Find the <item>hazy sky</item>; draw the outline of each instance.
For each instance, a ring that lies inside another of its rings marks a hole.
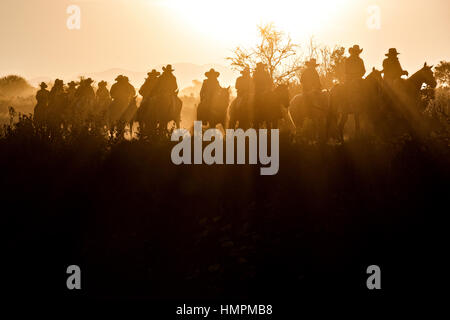
[[[153,66],[166,63],[189,62],[199,64],[215,63],[228,64],[224,59],[235,46],[255,43],[257,24],[271,20],[290,34],[295,41],[304,43],[312,33],[318,42],[329,45],[340,44],[347,47],[356,43],[364,48],[362,55],[368,69],[374,66],[379,67],[389,47],[397,47],[402,64],[411,72],[417,70],[424,62],[435,63],[443,59],[450,60],[450,0],[444,0],[269,0],[126,0],[0,0],[0,75],[15,73],[31,78],[40,76],[65,77],[85,72],[95,72],[113,68],[123,68],[135,71],[145,71]],[[69,15],[66,11],[70,4],[78,5],[81,10],[81,30],[69,30],[66,23]],[[380,7],[381,29],[370,29],[366,23],[369,18],[367,8],[372,4]]]

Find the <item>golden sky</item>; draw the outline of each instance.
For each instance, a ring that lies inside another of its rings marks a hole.
[[[450,0],[322,0],[307,1],[299,0],[90,0],[0,0],[0,75],[15,73],[28,77],[66,77],[85,72],[96,72],[114,68],[122,68],[135,71],[145,71],[159,64],[188,62],[198,64],[217,63],[227,65],[225,58],[235,46],[254,44],[256,36],[256,24],[272,21],[291,36],[294,40],[302,44],[313,34],[317,42],[332,46],[338,44],[348,47],[356,43],[365,49],[362,55],[368,69],[374,66],[380,68],[384,55],[390,47],[397,47],[403,67],[412,73],[426,61],[433,65],[443,59],[450,60],[450,18]],[[69,5],[80,6],[80,30],[69,30],[67,23],[69,15],[66,11]],[[367,26],[369,16],[368,7],[376,5],[380,11],[380,29]]]

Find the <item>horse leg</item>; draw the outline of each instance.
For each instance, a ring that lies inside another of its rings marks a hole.
[[[341,142],[345,141],[344,140],[344,133],[345,125],[348,119],[348,113],[342,113],[341,116],[338,126],[339,133]]]
[[[359,136],[360,132],[360,118],[359,113],[354,113],[355,127],[355,135],[358,136]]]

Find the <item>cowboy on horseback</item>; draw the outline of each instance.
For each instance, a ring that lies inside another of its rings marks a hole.
[[[349,49],[350,56],[345,60],[345,76],[346,82],[351,82],[357,80],[361,80],[364,75],[366,71],[363,60],[359,56],[362,52],[364,50],[360,48],[359,45],[355,45]]]
[[[269,92],[272,88],[273,84],[272,78],[267,70],[267,65],[261,62],[260,61],[257,65],[253,75],[253,79],[255,88],[255,94],[257,97],[264,93],[265,93]]]
[[[212,68],[207,72],[205,74],[206,78],[208,78],[203,81],[203,84],[200,93],[201,102],[205,103],[206,105],[210,104],[213,98],[216,93],[221,87],[218,80],[220,73],[216,71]]]
[[[68,83],[68,86],[66,91],[69,102],[71,102],[73,101],[75,97],[75,93],[77,89],[77,83],[74,81],[72,81]]]
[[[303,93],[304,98],[306,103],[313,106],[316,106],[317,99],[322,89],[322,85],[321,84],[319,75],[316,68],[319,64],[316,63],[316,59],[312,59],[305,63],[306,67],[301,76],[300,82],[301,82]]]
[[[97,88],[96,94],[97,102],[101,104],[101,103],[105,101],[109,101],[111,99],[110,94],[106,86],[107,86],[107,82],[105,81],[100,81],[98,85],[98,90]]]
[[[111,98],[110,93],[107,87],[107,82],[105,81],[100,81],[98,85],[98,88],[96,92],[96,103],[97,105],[96,116],[103,117],[106,115],[107,109],[110,104],[112,99]]]
[[[178,127],[180,123],[180,117],[182,102],[178,97],[178,89],[177,80],[173,73],[174,70],[170,64],[162,68],[164,72],[157,78],[155,86],[149,94],[151,95],[151,105],[148,117],[150,119],[152,129],[156,129],[157,125],[165,132],[167,128],[167,124],[173,119]],[[138,118],[142,117],[147,118],[147,117],[141,113],[147,113],[142,110],[139,113]],[[154,71],[152,77],[158,77],[157,73]],[[149,105],[147,102],[143,105]]]
[[[175,96],[177,95],[178,87],[176,78],[173,74],[174,70],[170,64],[165,67],[161,68],[163,69],[163,73],[162,74],[158,79],[155,89],[155,94],[158,95],[164,95]]]
[[[48,117],[47,119],[53,128],[57,129],[60,124],[62,120],[62,115],[66,110],[66,94],[64,90],[64,84],[63,80],[56,79],[52,88],[49,93],[48,112]]]
[[[112,85],[110,93],[113,100],[116,101],[118,100],[123,101],[128,105],[131,99],[135,94],[135,90],[133,86],[129,83],[129,81],[128,77],[121,75],[120,75],[114,80],[117,82]]]
[[[91,83],[95,82],[90,78],[81,81],[79,86],[75,94],[77,98],[84,98],[90,100],[90,101],[95,99],[95,93]]]
[[[143,84],[140,89],[139,92],[143,98],[143,101],[146,101],[147,99],[152,97],[155,93],[155,88],[158,82],[159,77],[161,73],[154,69],[151,72],[147,73],[148,76]]]
[[[250,70],[250,68],[246,67],[240,72],[241,76],[237,78],[235,86],[237,93],[237,97],[232,103],[229,109],[229,126],[234,129],[238,121],[241,128],[248,128],[250,125],[251,116],[251,112],[250,108],[252,104],[253,100],[253,85]]]
[[[35,106],[34,113],[34,117],[37,122],[41,124],[44,124],[46,120],[49,97],[49,92],[46,88],[48,87],[46,83],[42,82],[40,85],[40,89],[36,94],[37,105]]]
[[[250,95],[251,87],[251,78],[250,69],[247,67],[239,73],[241,73],[241,76],[236,79],[235,87],[237,91],[237,97],[240,98],[246,98]]]
[[[397,52],[396,48],[390,48],[387,54],[384,54],[388,57],[384,59],[383,63],[383,67],[384,79],[388,84],[392,85],[395,81],[400,80],[403,75],[409,76],[409,73],[405,70],[403,70],[400,64],[398,57],[397,57],[400,53]]]
[[[268,104],[267,98],[270,94],[272,90],[273,84],[273,80],[270,74],[267,69],[267,65],[261,62],[256,64],[256,68],[253,74],[254,91],[255,117],[255,122],[257,127],[263,122],[267,119],[269,111],[270,110],[266,110],[271,106],[266,105]]]

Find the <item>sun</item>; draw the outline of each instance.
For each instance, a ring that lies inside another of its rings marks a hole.
[[[256,25],[268,23],[274,23],[277,27],[294,36],[306,37],[315,34],[320,31],[322,27],[333,22],[333,18],[342,11],[350,0],[232,0],[223,1],[215,0],[163,0],[162,4],[172,10],[181,21],[188,24],[197,30],[219,40],[225,38],[243,41],[254,39]]]

